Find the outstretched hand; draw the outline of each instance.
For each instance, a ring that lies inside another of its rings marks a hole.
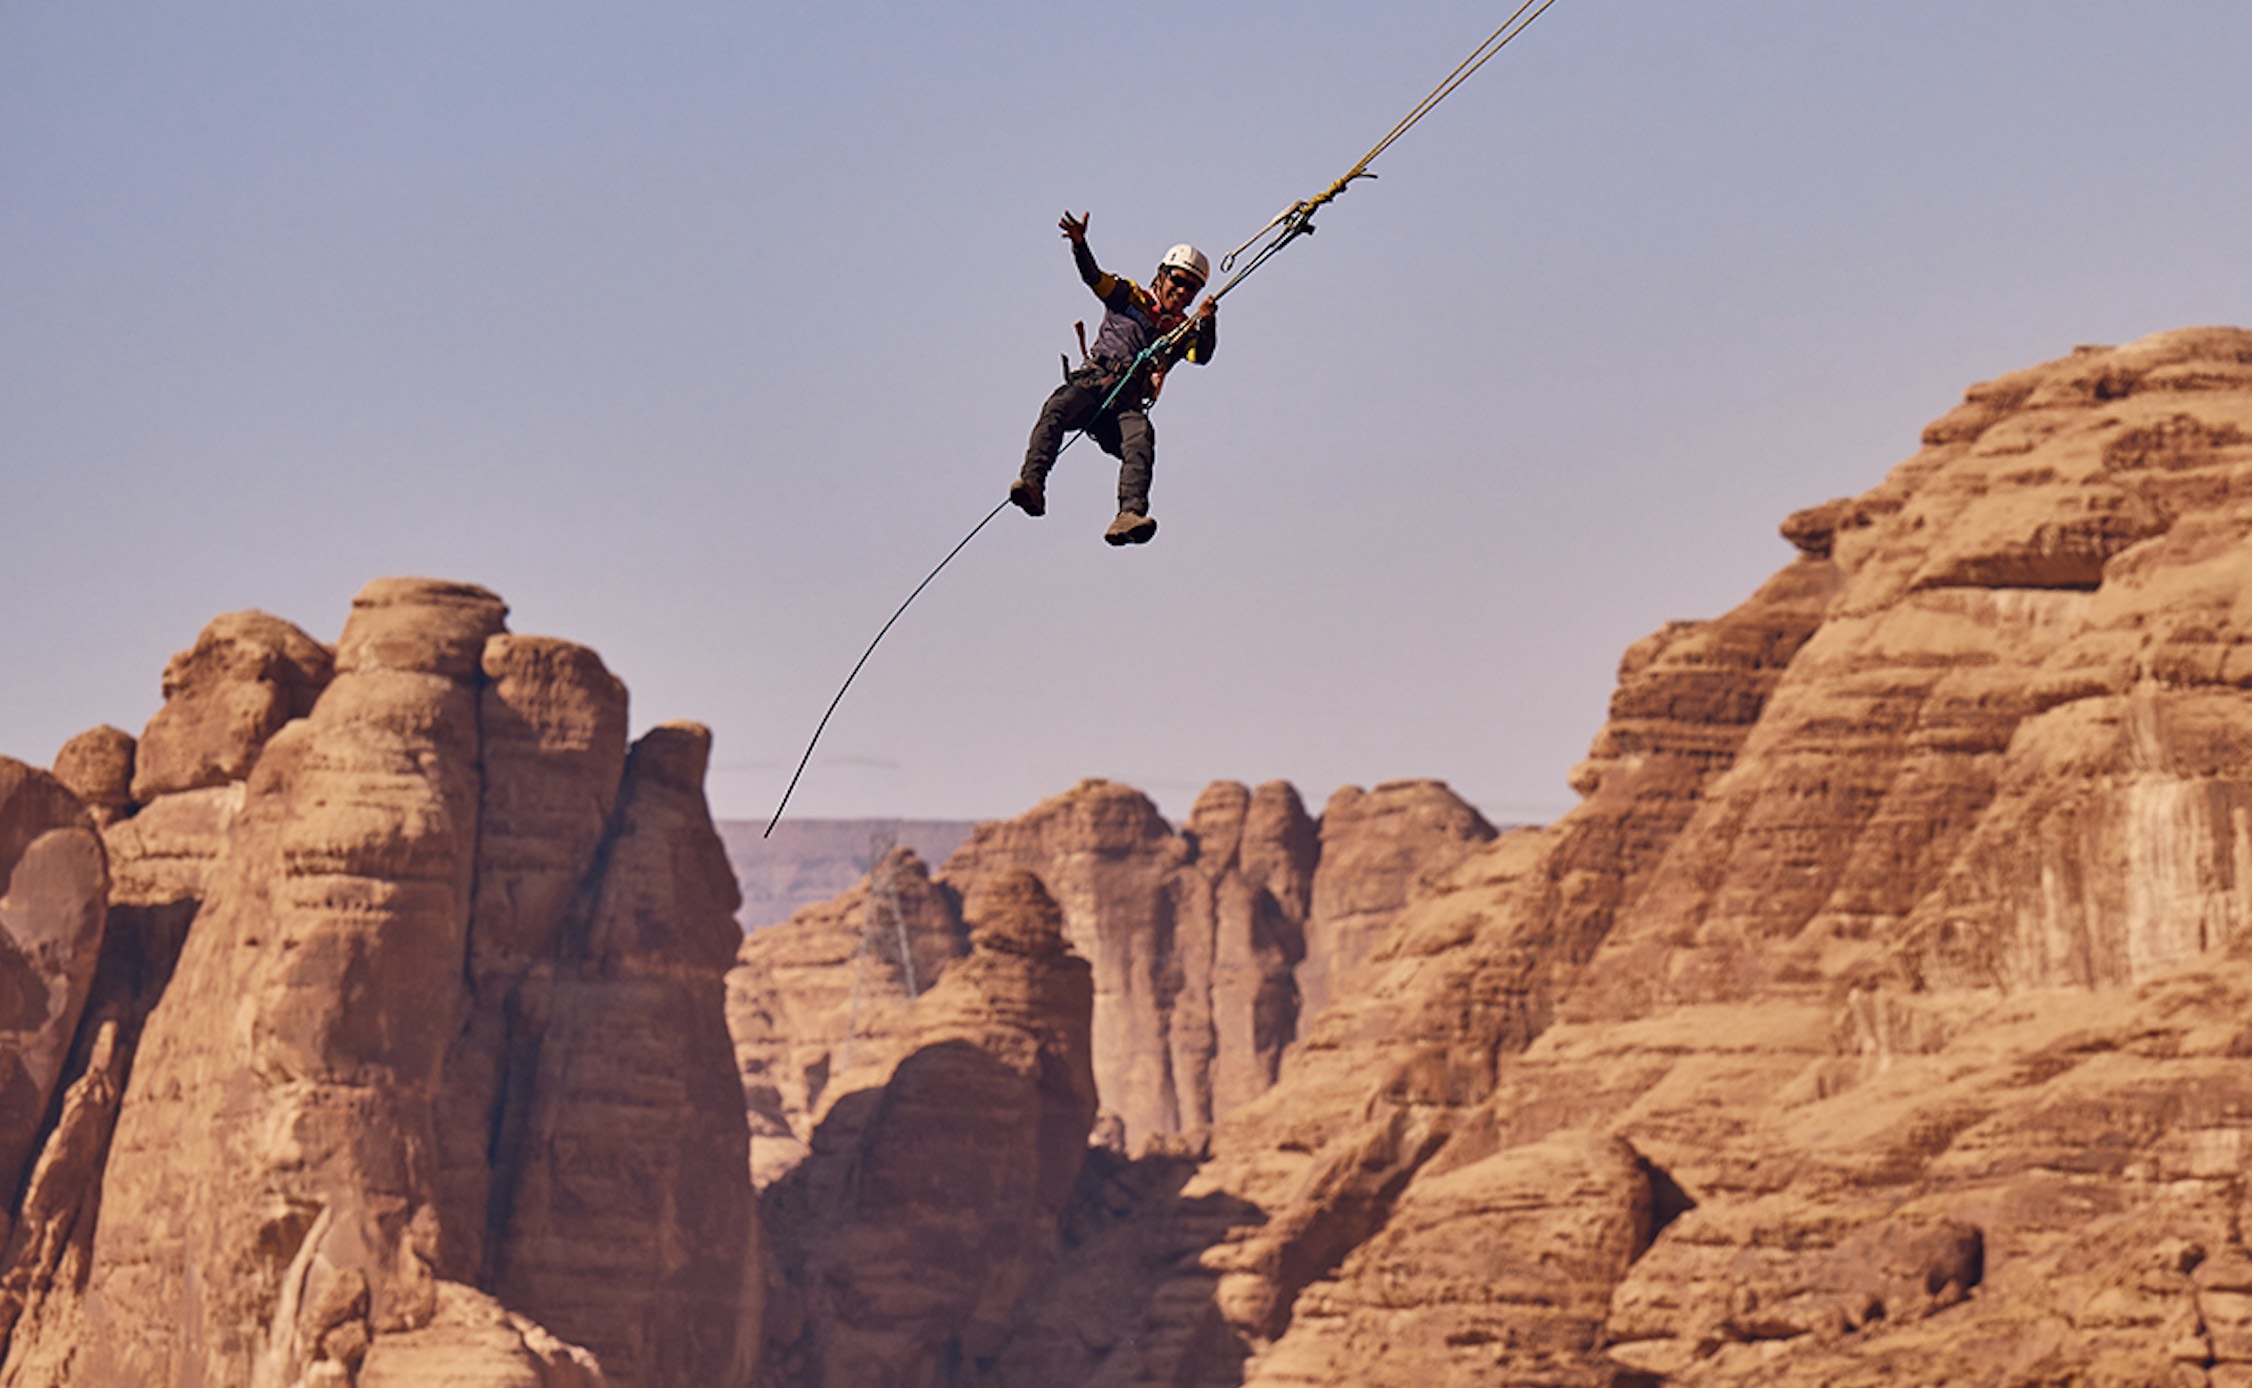
[[[1216,297],[1208,295],[1203,300],[1196,312],[1197,319],[1209,321],[1216,315],[1217,308]]]
[[[1075,218],[1067,210],[1062,216],[1058,224],[1064,235],[1076,245],[1084,243],[1089,223],[1091,219],[1091,213],[1084,213]]]

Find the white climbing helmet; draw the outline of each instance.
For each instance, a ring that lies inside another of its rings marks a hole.
[[[1165,253],[1158,267],[1161,272],[1168,270],[1182,271],[1193,275],[1200,287],[1209,280],[1209,261],[1202,252],[1192,245],[1184,243],[1173,247]]]

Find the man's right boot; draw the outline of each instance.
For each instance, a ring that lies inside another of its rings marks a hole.
[[[1011,484],[1009,491],[1009,501],[1017,506],[1030,516],[1037,517],[1044,515],[1045,505],[1043,484],[1039,481],[1021,476]]]
[[[1156,534],[1157,522],[1147,515],[1121,510],[1106,530],[1104,538],[1108,544],[1115,546],[1146,543]]]

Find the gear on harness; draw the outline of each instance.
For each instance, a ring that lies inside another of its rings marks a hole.
[[[1119,461],[1118,504],[1121,521],[1105,534],[1110,543],[1145,542],[1155,529],[1147,517],[1155,459],[1155,433],[1146,413],[1161,392],[1167,370],[1182,359],[1201,365],[1209,361],[1217,345],[1216,309],[1209,299],[1193,316],[1186,311],[1209,272],[1209,260],[1191,244],[1177,244],[1163,255],[1149,288],[1101,269],[1087,243],[1088,216],[1065,213],[1058,222],[1083,282],[1103,304],[1105,313],[1090,347],[1082,323],[1074,325],[1083,351],[1079,367],[1066,366],[1064,382],[1046,400],[1032,430],[1011,500],[1033,515],[1025,499],[1038,492],[1044,505],[1044,482],[1068,439],[1082,432]]]

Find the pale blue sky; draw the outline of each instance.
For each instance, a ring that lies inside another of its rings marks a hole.
[[[765,818],[836,685],[895,604],[1003,493],[1076,318],[1096,317],[1053,224],[1064,208],[1091,210],[1097,256],[1137,278],[1177,239],[1222,251],[1341,172],[1507,13],[1505,5],[1331,3],[834,5],[31,3],[0,3],[0,451],[6,478],[0,751],[43,764],[69,734],[105,720],[137,731],[158,705],[161,666],[218,612],[262,607],[333,641],[353,592],[375,576],[421,573],[488,584],[513,604],[512,627],[592,644],[633,690],[635,725],[695,717],[718,733],[710,798],[722,816]],[[1551,817],[1601,717],[1620,650],[1667,619],[1717,615],[1790,557],[1774,526],[1795,507],[1872,486],[1969,383],[2069,351],[2186,324],[2252,322],[2251,7],[2238,0],[1715,0],[1562,0],[1226,304],[1217,362],[1179,377],[1159,408],[1155,544],[1106,548],[1115,468],[1085,443],[1062,459],[1045,519],[1000,516],[887,638],[832,724],[791,809],[809,815],[1005,816],[1090,774],[1140,784],[1177,816],[1209,779],[1289,777],[1316,806],[1339,784],[1439,775],[1500,820]]]

